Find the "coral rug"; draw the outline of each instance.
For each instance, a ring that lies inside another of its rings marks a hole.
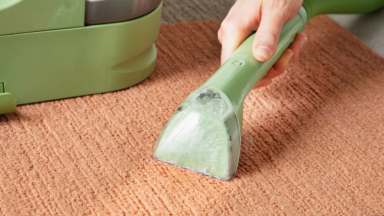
[[[309,38],[298,60],[291,64],[285,74],[278,78],[268,87],[252,91],[245,101],[241,154],[237,175],[231,182],[222,182],[152,160],[151,155],[158,135],[181,101],[219,68],[220,45],[215,37],[220,21],[208,21],[163,25],[157,42],[158,52],[158,66],[148,79],[136,86],[116,92],[21,106],[17,108],[17,113],[0,116],[0,215],[110,215],[255,215],[278,214],[301,215],[384,215],[384,59],[326,16],[321,16],[310,21],[305,31]]]

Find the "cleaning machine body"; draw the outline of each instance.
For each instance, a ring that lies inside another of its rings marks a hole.
[[[1,0],[0,5],[0,114],[14,112],[17,105],[32,103],[113,91],[126,88],[142,81],[150,75],[155,67],[157,54],[154,42],[158,36],[161,18],[161,12],[162,4],[161,0]]]
[[[294,40],[297,34],[303,30],[308,20],[317,15],[332,13],[365,13],[376,10],[384,6],[384,0],[304,0],[303,5],[297,15],[286,23],[282,29],[277,50],[273,57],[266,62],[259,62],[252,55],[252,44],[255,34],[248,37],[225,63],[219,68],[217,72],[200,87],[192,93],[183,101],[162,131],[157,141],[153,155],[154,159],[221,180],[230,180],[235,174],[237,170],[240,154],[241,136],[243,116],[243,103],[246,96],[263,77]]]

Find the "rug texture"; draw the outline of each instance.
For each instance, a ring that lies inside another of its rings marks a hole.
[[[300,215],[377,215],[384,213],[384,59],[326,16],[321,16],[310,21],[305,31],[309,38],[298,60],[291,64],[285,74],[276,79],[268,87],[252,91],[246,99],[244,107],[244,122],[240,161],[236,177],[231,182],[222,182],[152,160],[151,156],[157,137],[181,101],[215,72],[219,67],[220,46],[216,37],[220,21],[209,21],[163,25],[158,42],[158,64],[153,74],[142,83],[128,89],[116,92],[22,106],[18,107],[16,114],[0,115],[0,215],[220,215],[256,215],[277,214]]]

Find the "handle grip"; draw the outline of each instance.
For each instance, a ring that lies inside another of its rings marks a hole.
[[[307,18],[306,13],[304,8],[301,8],[298,14],[283,26],[280,37],[277,50],[273,57],[269,60],[265,62],[260,62],[255,59],[252,52],[252,45],[255,35],[254,33],[246,39],[234,53],[219,69],[213,76],[202,85],[202,87],[208,87],[217,88],[227,95],[227,96],[231,101],[235,109],[239,110],[246,96],[260,80],[264,77],[267,72],[275,63],[294,40],[297,34],[303,30],[305,26]]]
[[[384,7],[384,0],[304,0],[303,5],[307,12],[308,16],[308,20],[317,15],[324,14],[345,14],[350,13],[348,14],[361,13],[367,13],[378,9]]]

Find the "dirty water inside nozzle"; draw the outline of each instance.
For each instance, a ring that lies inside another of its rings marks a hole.
[[[178,108],[162,132],[158,139],[153,156],[155,160],[164,162],[222,180],[228,180],[233,177],[236,171],[240,149],[240,129],[236,114],[233,109],[231,103],[225,94],[215,89],[207,88],[197,90],[185,99]]]

